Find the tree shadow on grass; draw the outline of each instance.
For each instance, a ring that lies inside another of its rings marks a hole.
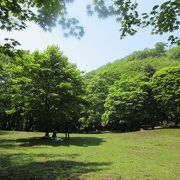
[[[79,146],[87,147],[90,146],[97,146],[104,142],[105,141],[101,138],[91,137],[71,137],[70,140],[63,139],[63,141],[46,140],[42,140],[42,139],[38,137],[35,137],[31,138],[18,139],[15,141],[21,144],[19,145],[23,147],[36,146],[68,146],[72,146],[70,145]]]
[[[4,139],[0,139],[0,148],[12,148],[18,145],[14,144],[16,143],[16,140]]]
[[[39,162],[35,162],[30,159],[29,161],[24,161],[22,157],[24,156],[21,154],[15,154],[13,155],[4,155],[0,157],[0,179],[3,180],[7,179],[10,180],[14,180],[25,179],[29,180],[38,179],[48,180],[65,179],[74,179],[74,180],[82,178],[84,179],[88,178],[87,172],[88,173],[96,172],[103,170],[107,168],[111,165],[111,163],[101,162],[82,162],[71,160],[61,160],[51,161]],[[19,163],[15,163],[13,158],[17,158],[20,159],[22,158],[21,164]]]
[[[0,130],[0,135],[6,135],[10,133],[8,131]]]

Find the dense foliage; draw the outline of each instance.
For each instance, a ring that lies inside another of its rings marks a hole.
[[[76,128],[78,125],[79,113],[81,106],[82,99],[80,96],[83,91],[83,84],[81,75],[79,70],[76,69],[75,65],[69,63],[67,58],[59,51],[57,47],[53,46],[47,48],[47,50],[41,53],[37,51],[31,54],[24,52],[21,57],[17,57],[14,59],[8,59],[8,57],[2,55],[0,59],[1,65],[1,81],[0,79],[1,93],[0,99],[1,107],[0,111],[1,121],[1,128],[5,129],[28,130],[35,130],[48,132],[53,131],[62,131],[66,129],[67,125]]]
[[[158,103],[159,110],[159,114],[161,112],[167,120],[168,119],[175,121],[176,126],[180,120],[180,66],[176,66],[178,67],[174,67],[164,68],[155,73],[152,79],[152,86],[154,97]],[[168,117],[169,115],[169,119]]]
[[[99,129],[103,128],[108,129],[113,129],[125,131],[126,130],[136,130],[142,127],[153,127],[156,125],[172,122],[176,122],[176,126],[179,121],[179,109],[180,105],[179,102],[180,98],[179,93],[180,88],[179,76],[180,78],[179,70],[180,60],[179,55],[180,51],[179,46],[173,48],[169,50],[165,50],[165,44],[161,43],[157,43],[153,49],[145,49],[142,51],[135,52],[121,60],[117,60],[111,64],[108,64],[100,68],[85,75],[86,89],[86,93],[85,98],[88,99],[90,105],[86,107],[86,113],[82,113],[81,122],[85,128],[94,129]],[[166,76],[161,75],[164,67],[166,67]],[[177,68],[173,72],[173,67]],[[162,91],[157,91],[158,87]]]
[[[108,64],[82,76],[81,72],[76,69],[75,65],[69,63],[67,58],[54,46],[50,46],[43,52],[36,51],[32,53],[25,51],[21,51],[19,55],[11,56],[0,54],[0,129],[35,131],[34,130],[47,132],[56,131],[66,131],[70,129],[74,131],[85,131],[104,130],[133,131],[142,128],[153,128],[158,125],[170,124],[178,125],[180,121],[179,117],[180,111],[180,51],[179,46],[166,50],[164,43],[157,43],[154,48],[135,52],[121,60],[117,60],[111,64]]]

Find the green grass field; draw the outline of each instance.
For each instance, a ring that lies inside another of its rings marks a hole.
[[[51,180],[60,179],[105,179],[109,180],[114,179],[138,179],[136,180],[145,179],[180,180],[180,129],[163,129],[161,130],[146,131],[126,133],[113,133],[91,134],[72,134],[69,141],[58,142],[46,141],[38,138],[45,134],[40,133],[36,133],[0,131],[0,179],[46,179]],[[65,135],[59,134],[60,138]]]

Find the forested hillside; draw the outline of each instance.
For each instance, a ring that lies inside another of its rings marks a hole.
[[[177,126],[180,121],[180,46],[175,47],[167,50],[164,43],[157,43],[154,48],[135,52],[124,58],[111,63],[83,75],[73,64],[69,63],[68,59],[54,46],[49,47],[43,52],[36,51],[32,53],[25,51],[21,51],[12,55],[0,53],[0,128],[7,130],[43,131],[47,133],[54,131],[82,131],[107,130],[132,131],[149,127],[153,128],[157,125],[172,124]]]
[[[169,122],[175,122],[176,126],[179,121],[180,107],[180,46],[166,50],[164,43],[159,42],[155,46],[155,48],[149,49],[145,49],[142,51],[137,51],[124,58],[108,64],[97,69],[97,70],[87,73],[84,78],[86,85],[86,93],[85,97],[88,101],[88,105],[82,114],[81,122],[86,129],[99,129],[103,128],[120,130],[124,131],[129,130],[137,130],[144,126],[151,126],[153,129],[155,125],[157,125]]]

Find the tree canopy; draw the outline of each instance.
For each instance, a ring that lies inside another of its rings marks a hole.
[[[179,108],[180,102],[179,89],[180,85],[179,78],[179,67],[180,63],[179,52],[179,46],[167,50],[163,43],[157,43],[154,48],[148,49],[146,48],[142,51],[135,52],[120,60],[115,61],[83,75],[63,54],[56,46],[50,46],[43,52],[36,51],[32,53],[23,50],[20,55],[10,56],[0,53],[0,127],[3,129],[13,130],[42,131],[48,132],[57,131],[63,132],[69,129],[76,131],[110,130],[131,131],[138,130],[143,127],[147,126],[153,129],[156,125],[173,124],[178,125],[179,121]]]
[[[74,64],[69,63],[67,58],[54,46],[50,46],[42,53],[37,51],[31,54],[25,52],[22,57],[18,57],[13,60],[10,60],[3,63],[4,57],[1,57],[1,78],[0,82],[1,90],[0,103],[3,104],[0,112],[2,123],[4,128],[17,129],[36,130],[48,132],[53,131],[63,131],[67,122],[76,128],[82,101],[81,95],[83,91],[83,84],[81,74]]]
[[[152,84],[154,96],[156,100],[159,105],[160,112],[163,112],[166,119],[168,119],[168,116],[170,116],[169,118],[174,120],[176,124],[177,125],[180,120],[180,116],[179,118],[180,112],[180,66],[176,66],[178,67],[174,67],[164,68],[155,73],[152,79]]]
[[[163,43],[156,43],[155,48],[149,49],[146,48],[142,51],[137,51],[120,60],[113,62],[101,67],[94,71],[90,72],[85,75],[86,90],[85,99],[87,99],[90,105],[86,108],[86,112],[81,115],[82,122],[91,129],[99,129],[100,125],[107,129],[132,130],[138,129],[142,126],[148,126],[153,128],[154,126],[167,121],[171,122],[175,122],[176,113],[168,110],[171,106],[174,112],[176,108],[180,106],[174,102],[174,106],[169,105],[176,99],[177,103],[179,100],[178,93],[179,89],[177,72],[175,70],[171,72],[171,68],[178,66],[180,61],[178,54],[179,54],[179,46],[166,51]],[[169,97],[171,96],[174,100],[167,101],[165,105],[160,102],[157,97],[163,96],[160,91],[155,92],[157,88]],[[159,81],[155,84],[155,79],[164,67],[166,67],[166,76],[159,76]],[[161,84],[160,80],[168,85],[162,85]],[[173,83],[171,87],[168,84],[168,81]],[[169,112],[167,116],[163,112]],[[168,95],[169,92],[172,95]],[[170,73],[168,77],[168,72]],[[174,87],[171,91],[170,89]]]

